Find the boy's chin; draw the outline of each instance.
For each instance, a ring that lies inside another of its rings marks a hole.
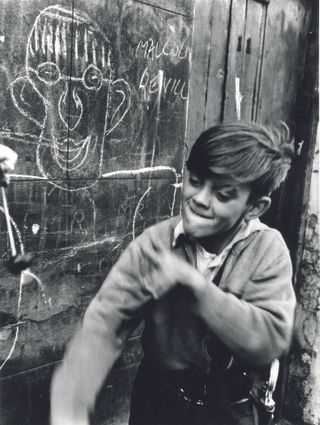
[[[195,225],[189,225],[185,223],[184,224],[184,230],[187,236],[195,240],[200,239],[206,239],[215,236],[216,232],[212,228],[208,228],[204,226],[202,227]]]

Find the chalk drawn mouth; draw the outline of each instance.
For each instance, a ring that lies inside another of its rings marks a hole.
[[[85,139],[81,139],[77,141],[71,138],[59,140],[56,140],[54,146],[54,157],[61,168],[65,170],[72,171],[78,169],[86,163],[94,153],[97,143],[97,137],[89,135]]]

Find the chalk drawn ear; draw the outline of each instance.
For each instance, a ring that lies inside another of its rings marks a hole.
[[[45,113],[45,106],[43,100],[37,91],[36,91],[27,77],[19,77],[10,84],[9,88],[12,100],[15,106],[21,114],[34,123],[40,128],[43,129],[44,125]],[[43,120],[41,121],[35,117],[43,116]]]
[[[105,135],[107,135],[113,131],[120,123],[123,119],[127,113],[130,107],[131,103],[131,90],[129,84],[123,79],[118,79],[113,82],[111,88],[112,92],[110,109],[107,107],[107,113],[111,115],[109,123],[109,127],[105,128]],[[105,121],[108,122],[108,120]]]

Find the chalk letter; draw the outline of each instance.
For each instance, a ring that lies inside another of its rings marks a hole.
[[[143,96],[144,100],[147,100],[146,91],[146,86],[148,85],[149,79],[148,68],[145,68],[145,69],[140,80],[139,86],[139,90],[143,90]]]

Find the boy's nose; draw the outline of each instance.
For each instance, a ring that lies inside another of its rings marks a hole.
[[[207,187],[205,186],[203,186],[193,197],[193,199],[196,205],[199,207],[207,209],[210,207],[210,195]]]

